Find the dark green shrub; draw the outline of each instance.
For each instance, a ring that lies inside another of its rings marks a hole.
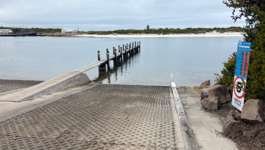
[[[246,17],[246,23],[244,35],[244,41],[252,42],[249,68],[248,77],[246,89],[246,93],[245,98],[248,99],[254,98],[255,99],[265,99],[265,9],[264,0],[228,0],[223,2],[229,7],[234,8],[232,15],[232,19],[236,21],[242,17]],[[221,72],[221,76],[217,74],[217,78],[224,84],[228,86],[233,83],[234,73],[236,55],[234,52],[231,57],[224,64],[224,68]],[[235,15],[236,9],[240,12]]]

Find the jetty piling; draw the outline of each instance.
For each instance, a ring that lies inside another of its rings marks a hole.
[[[131,42],[129,45],[129,55],[131,55]]]
[[[102,64],[98,67],[100,72],[105,71],[106,73],[106,69],[105,64]],[[98,61],[100,61],[100,51],[98,51],[97,55],[98,53]]]
[[[139,52],[141,49],[141,41],[139,41]]]
[[[107,57],[107,61],[108,71],[110,67],[109,58],[109,53],[108,49],[106,49]]]
[[[127,43],[125,46],[125,56],[127,57],[128,56],[127,51]]]
[[[113,55],[115,56],[114,61],[115,63],[117,59],[116,58],[117,56],[115,51],[115,47],[113,47]]]
[[[122,57],[121,52],[119,47],[119,59],[122,63]]]
[[[123,49],[124,53],[123,54],[125,58],[126,56],[126,45],[123,45]]]
[[[124,43],[123,46],[123,52],[125,50],[124,47]]]
[[[98,51],[98,61],[100,61],[100,51]]]

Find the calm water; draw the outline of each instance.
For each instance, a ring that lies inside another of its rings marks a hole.
[[[177,85],[195,86],[206,80],[210,79],[213,84],[215,77],[212,73],[219,73],[223,66],[222,62],[226,61],[230,54],[235,51],[239,40],[243,37],[204,38],[101,38],[57,37],[0,37],[0,79],[18,79],[41,80],[47,80],[67,72],[72,71],[97,61],[97,51],[101,50],[101,58],[106,58],[106,47],[112,52],[112,47],[135,41],[141,41],[141,52],[127,60],[118,67],[114,67],[111,61],[111,70],[106,73],[99,73],[97,68],[86,72],[90,79],[107,84],[125,84],[148,85],[169,85],[171,81],[175,81]]]

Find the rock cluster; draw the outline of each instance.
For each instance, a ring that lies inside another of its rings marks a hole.
[[[232,100],[230,95],[229,90],[226,86],[222,85],[214,85],[209,88],[203,88],[202,92],[201,93],[201,103],[203,107],[204,107],[208,110],[217,110],[220,105],[224,103],[228,102]],[[203,82],[201,86],[206,84],[203,83],[209,83],[206,81],[204,82]]]
[[[258,99],[250,99],[244,104],[243,109],[241,113],[235,110],[231,110],[226,119],[225,125],[223,127],[223,131],[229,131],[231,127],[235,125],[240,123],[239,119],[248,124],[254,125],[263,124],[264,124],[265,118],[265,103],[262,101]],[[249,132],[253,132],[251,131],[244,131],[243,136],[248,136]]]
[[[241,115],[239,112],[231,111],[227,117],[226,123],[223,128],[227,128],[233,124],[238,123],[238,119],[243,121],[246,123],[254,125],[259,124],[263,124],[265,121],[265,104],[262,100],[256,99],[250,99],[245,102]],[[232,83],[228,89],[225,85],[216,84],[211,86],[210,85],[210,80],[206,80],[208,81],[203,82],[199,88],[202,88],[201,93],[201,102],[202,106],[208,110],[217,110],[219,106],[224,103],[230,102],[232,99],[233,90],[233,86]]]

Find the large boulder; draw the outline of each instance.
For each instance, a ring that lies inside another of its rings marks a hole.
[[[227,87],[223,85],[215,85],[213,86],[208,89],[208,97],[218,97],[218,101],[222,104],[223,103],[225,103],[232,100],[231,95],[230,97],[229,91]]]
[[[241,118],[246,122],[254,125],[255,124],[263,124],[265,119],[265,103],[258,99],[249,99],[251,100],[247,100],[243,107],[243,109],[241,113]]]
[[[204,81],[199,88],[200,89],[204,88],[205,87],[210,85],[210,80],[206,80],[208,81]]]
[[[223,131],[229,131],[231,128],[233,126],[240,123],[239,118],[240,120],[240,114],[234,110],[231,110],[228,115],[226,119],[226,121],[223,127]]]
[[[208,110],[217,110],[220,105],[220,103],[218,99],[218,97],[208,97],[201,100],[201,102],[202,106]]]
[[[225,103],[229,101],[231,101],[231,97],[229,93],[229,91],[227,87],[223,85],[215,85],[209,88],[204,88],[201,93],[201,102],[202,106],[206,108],[208,110],[217,110],[219,106],[223,103]]]

